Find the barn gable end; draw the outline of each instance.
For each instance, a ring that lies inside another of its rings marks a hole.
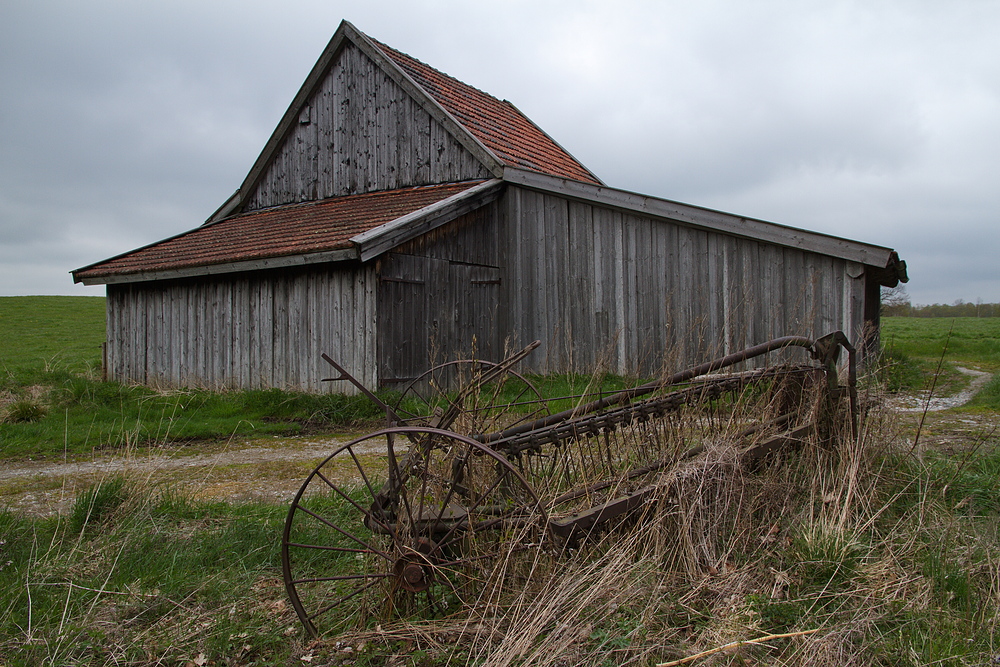
[[[600,184],[600,180],[510,103],[501,101],[370,38],[343,21],[276,128],[238,191],[208,221],[215,221],[237,212],[345,195],[423,185],[502,176],[505,165]]]
[[[298,202],[420,185],[488,178],[490,173],[486,166],[464,146],[360,48],[350,41],[345,41],[325,76],[297,112],[297,119],[246,195],[243,210],[251,210]]]

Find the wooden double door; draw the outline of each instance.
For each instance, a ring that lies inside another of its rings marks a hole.
[[[390,253],[380,259],[378,270],[377,322],[378,374],[380,387],[399,388],[434,365],[461,358],[475,358],[496,361],[503,355],[503,343],[498,316],[501,283],[500,268],[414,255]]]

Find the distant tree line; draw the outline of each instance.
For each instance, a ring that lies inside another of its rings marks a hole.
[[[881,312],[883,316],[926,317],[1000,317],[1000,303],[983,303],[980,298],[973,302],[967,302],[960,299],[951,304],[921,304],[913,305],[902,284],[894,288],[882,288],[882,308]]]

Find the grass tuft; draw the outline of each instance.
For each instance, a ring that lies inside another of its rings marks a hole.
[[[47,412],[46,409],[39,401],[28,398],[22,398],[9,403],[0,415],[0,423],[16,424],[36,422],[43,418]]]
[[[110,520],[118,509],[128,500],[131,491],[124,477],[119,475],[97,483],[77,497],[72,507],[69,517],[69,529],[71,533],[82,533],[86,528],[98,526]]]

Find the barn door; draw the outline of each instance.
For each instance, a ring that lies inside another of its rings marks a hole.
[[[477,265],[452,263],[450,269],[451,302],[455,305],[452,325],[448,332],[450,349],[453,353],[452,357],[477,358],[492,361],[499,361],[504,350],[498,348],[498,334],[497,311],[499,295],[500,273],[499,268]]]
[[[380,386],[400,387],[435,364],[475,355],[479,358],[492,360],[503,351],[498,348],[495,322],[500,282],[499,269],[411,255],[389,254],[380,260],[379,271],[377,332]]]

